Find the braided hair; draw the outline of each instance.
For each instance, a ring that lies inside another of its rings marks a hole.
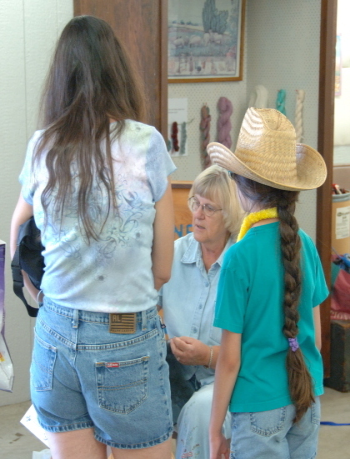
[[[296,203],[300,192],[281,190],[267,186],[235,174],[231,174],[237,185],[240,193],[254,204],[259,204],[261,208],[277,207],[279,222],[282,259],[284,270],[284,293],[283,308],[285,320],[282,331],[287,339],[297,338],[299,316],[298,307],[301,291],[301,278],[300,257],[301,241],[298,232],[299,228],[298,223],[294,215]],[[288,347],[286,363],[288,373],[289,389],[291,397],[296,409],[295,422],[299,421],[314,401],[313,386],[311,377],[300,348],[295,351]]]

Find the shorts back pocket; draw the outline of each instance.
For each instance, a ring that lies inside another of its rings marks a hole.
[[[147,397],[148,369],[149,357],[145,356],[137,359],[115,362],[99,362],[95,363],[99,407],[121,414],[127,414],[135,410]]]
[[[40,338],[35,334],[33,353],[33,356],[30,370],[31,376],[31,384],[34,389],[38,391],[43,391],[52,390],[53,378],[53,372],[57,353],[57,349],[53,346],[47,343]]]
[[[286,417],[286,407],[282,407],[277,409],[267,411],[250,413],[251,431],[257,434],[265,437],[269,437],[276,434],[284,428],[285,421]]]

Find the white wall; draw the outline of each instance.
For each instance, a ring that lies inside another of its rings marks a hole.
[[[199,174],[202,169],[201,162],[200,137],[200,131],[199,127],[201,119],[200,112],[201,108],[205,103],[209,107],[211,119],[210,130],[210,141],[217,141],[217,123],[219,115],[217,108],[217,104],[220,97],[225,97],[229,99],[233,106],[233,113],[231,117],[232,130],[231,135],[233,141],[232,148],[236,143],[239,130],[242,119],[242,114],[245,110],[246,88],[246,80],[237,82],[199,83],[168,84],[168,98],[188,98],[188,107],[187,144],[188,156],[184,156],[172,157],[178,169],[172,176],[172,180],[193,180]]]
[[[0,238],[8,243],[11,216],[20,192],[18,176],[23,163],[27,141],[35,130],[37,123],[37,111],[42,83],[46,73],[55,42],[63,27],[73,15],[73,0],[0,0],[0,127],[0,193],[1,199]],[[0,391],[0,405],[12,404],[29,399],[29,367],[32,344],[32,332],[34,321],[28,317],[24,306],[12,292],[9,249],[7,246],[5,301],[6,315],[6,338],[15,368],[15,380],[13,393]]]
[[[337,34],[341,34],[340,41],[341,90],[340,95],[335,97],[334,128],[334,165],[346,164],[350,164],[350,118],[349,114],[350,100],[350,31],[349,26],[350,8],[350,4],[349,0],[338,0],[337,25]]]
[[[267,88],[269,95],[269,107],[275,108],[278,91],[282,89],[286,90],[286,115],[294,125],[295,121],[296,89],[305,90],[305,98],[303,106],[304,134],[303,142],[317,149],[318,115],[319,48],[321,0],[248,0],[248,66],[247,73],[248,77],[247,94],[249,95],[256,85],[261,84]],[[300,194],[297,216],[300,225],[314,240],[316,235],[316,191],[308,191]]]

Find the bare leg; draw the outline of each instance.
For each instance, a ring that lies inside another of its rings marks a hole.
[[[139,449],[124,449],[112,448],[113,458],[116,459],[171,459],[171,451],[172,441],[170,437],[170,439],[158,445],[152,447]]]
[[[53,459],[106,459],[107,455],[107,449],[105,445],[97,441],[94,436],[94,432],[92,428],[84,429],[57,433],[47,432],[52,458]]]

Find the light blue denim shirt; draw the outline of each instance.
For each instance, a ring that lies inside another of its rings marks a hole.
[[[232,238],[229,239],[223,252],[207,273],[203,262],[200,244],[195,240],[193,234],[191,233],[175,241],[175,250],[170,281],[161,288],[159,299],[159,304],[164,310],[164,320],[169,338],[183,336],[191,337],[199,340],[208,345],[219,345],[221,341],[221,329],[213,326],[217,287],[224,253],[233,243]],[[194,373],[202,385],[212,383],[214,379],[214,370],[208,369],[203,366],[186,366],[185,377],[190,380]]]

